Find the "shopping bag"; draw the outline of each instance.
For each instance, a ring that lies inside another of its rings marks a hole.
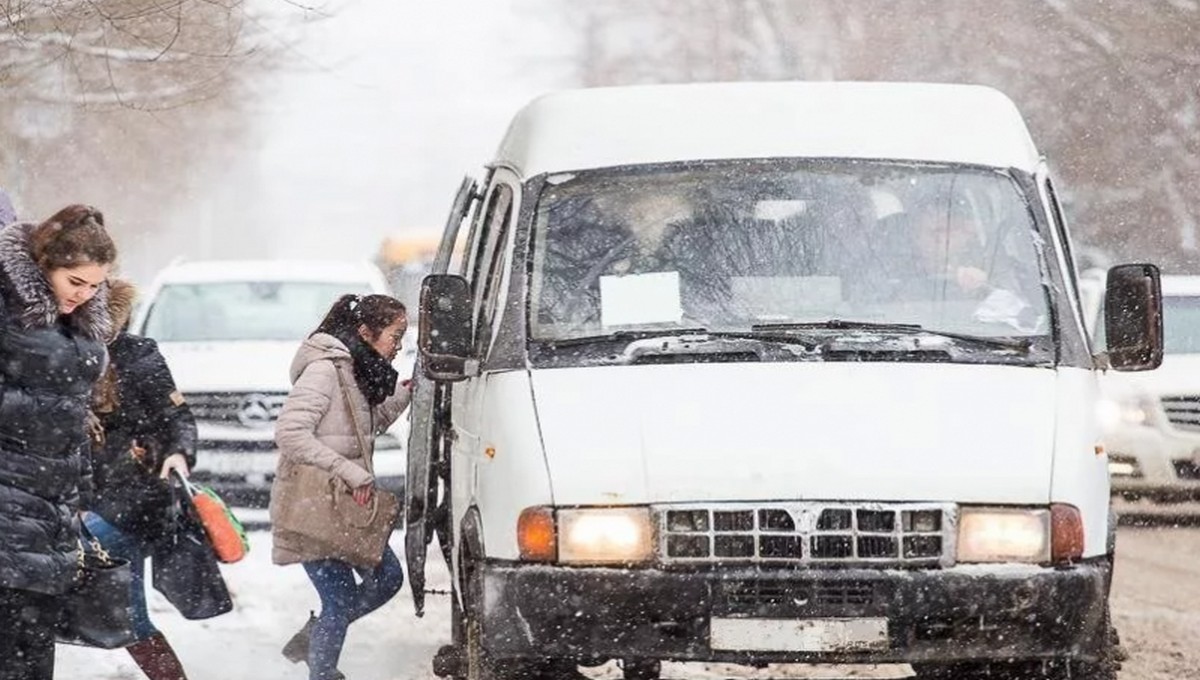
[[[182,488],[172,487],[173,499],[171,506],[171,529],[167,536],[154,545],[151,554],[151,574],[153,587],[162,594],[185,618],[194,620],[211,618],[232,611],[233,605],[216,556],[205,532],[197,517],[190,498]]]
[[[243,559],[250,549],[248,537],[243,526],[220,496],[211,488],[194,484],[176,473],[181,485],[195,509],[198,518],[219,561],[225,563],[235,563]]]

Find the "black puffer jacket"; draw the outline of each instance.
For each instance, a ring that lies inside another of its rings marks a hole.
[[[110,359],[115,367],[118,407],[110,413],[98,413],[105,432],[105,446],[93,451],[95,499],[91,509],[113,525],[149,540],[161,538],[167,527],[167,510],[170,499],[167,483],[159,478],[163,459],[177,452],[186,456],[190,469],[195,463],[196,428],[193,416],[178,392],[168,367],[154,340],[122,333],[109,345]],[[146,452],[142,460],[136,460],[130,451],[135,440]]]
[[[76,572],[76,525],[74,516],[90,483],[90,465],[85,425],[92,389],[104,366],[107,354],[102,340],[111,332],[104,289],[69,315],[62,316],[48,282],[31,258],[28,240],[34,225],[18,223],[0,230],[0,454],[0,587],[59,595],[70,587]]]

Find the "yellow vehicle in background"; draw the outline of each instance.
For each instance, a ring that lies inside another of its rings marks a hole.
[[[391,236],[385,238],[381,244],[376,263],[383,273],[392,292],[412,311],[418,308],[420,287],[423,277],[429,272],[439,244],[440,236],[435,233],[422,233]]]

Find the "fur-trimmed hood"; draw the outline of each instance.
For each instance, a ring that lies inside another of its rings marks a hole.
[[[130,320],[137,295],[137,287],[131,282],[124,279],[108,279],[108,309],[112,325],[111,336],[107,339],[110,343],[123,332]]]
[[[31,256],[30,239],[36,225],[31,223],[15,223],[0,230],[0,294],[6,314],[23,328],[44,328],[53,326],[60,317],[59,307],[48,280]],[[108,307],[108,283],[101,285],[95,296],[66,317],[71,328],[90,339],[106,342],[112,334],[112,324]]]

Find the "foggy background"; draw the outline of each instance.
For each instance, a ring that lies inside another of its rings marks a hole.
[[[1076,238],[1091,262],[1134,259],[1158,262],[1168,271],[1198,270],[1196,186],[1200,186],[1200,1],[1180,0],[1104,3],[1087,0],[844,0],[825,2],[798,0],[465,0],[453,3],[352,0],[307,4],[299,0],[183,0],[162,17],[135,0],[45,0],[56,12],[41,15],[28,4],[0,1],[0,182],[25,218],[39,219],[71,201],[100,206],[120,240],[123,272],[142,280],[175,257],[374,257],[384,236],[438,233],[460,178],[488,162],[510,115],[538,93],[566,87],[701,80],[844,79],[958,81],[996,86],[1017,101],[1058,179]]]

